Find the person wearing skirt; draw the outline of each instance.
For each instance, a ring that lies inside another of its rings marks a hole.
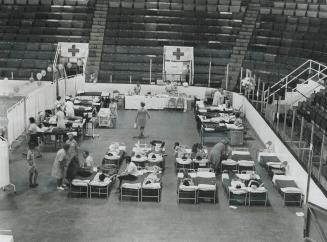
[[[145,108],[145,103],[143,102],[141,102],[141,107],[137,112],[136,118],[135,120],[135,124],[136,128],[139,128],[140,130],[139,138],[144,138],[144,131],[146,126],[147,120],[148,119],[150,119],[150,116],[148,112]]]

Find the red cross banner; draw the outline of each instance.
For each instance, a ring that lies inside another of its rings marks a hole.
[[[193,47],[177,46],[164,46],[163,61],[163,70],[165,81],[168,81],[180,83],[186,82],[190,84],[194,83],[193,82],[194,66],[194,60]]]
[[[164,46],[164,52],[165,60],[168,61],[188,61],[193,60],[193,47],[177,46]]]
[[[81,58],[85,58],[88,56],[88,52],[89,48],[88,43],[79,43],[65,42],[61,42],[57,44],[61,45],[60,46],[60,56],[63,57],[71,58],[76,59]]]

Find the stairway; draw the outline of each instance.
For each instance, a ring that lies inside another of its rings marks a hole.
[[[90,75],[94,73],[98,74],[99,70],[99,67],[101,59],[103,43],[106,25],[107,16],[108,12],[108,7],[109,1],[105,0],[97,0],[96,2],[94,15],[93,18],[93,23],[90,35],[89,50],[89,56],[87,61],[86,72],[86,81],[89,81]]]
[[[239,34],[232,52],[229,64],[229,82],[228,89],[233,90],[236,86],[243,61],[254,29],[256,24],[256,20],[259,13],[260,5],[260,0],[250,0],[245,15]]]
[[[316,93],[325,88],[325,87],[320,84],[317,82],[310,79],[309,78],[306,82],[297,84],[295,88],[291,90],[288,90],[285,94],[285,98],[281,100],[279,104],[284,105],[282,104],[293,106],[298,106],[299,101],[300,102],[305,101],[315,92]]]

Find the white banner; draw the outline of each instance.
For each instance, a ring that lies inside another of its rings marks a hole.
[[[179,83],[186,82],[193,85],[194,67],[194,60],[193,47],[175,46],[164,46],[164,56],[163,61],[164,61],[163,65],[164,69],[163,71],[164,81],[179,82]]]
[[[164,57],[165,61],[182,61],[180,62],[189,61],[193,61],[193,47],[175,46],[164,46]]]
[[[86,58],[88,55],[89,48],[89,44],[87,43],[80,43],[64,42],[60,42],[58,43],[60,46],[60,57],[73,58],[77,58],[75,59],[82,58]]]

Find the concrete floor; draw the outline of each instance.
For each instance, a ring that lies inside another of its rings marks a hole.
[[[109,200],[103,199],[67,198],[67,192],[60,192],[56,191],[55,181],[50,174],[55,152],[44,152],[43,158],[36,160],[40,172],[38,189],[29,189],[27,179],[27,168],[21,154],[27,147],[23,145],[17,146],[12,153],[10,166],[12,182],[17,186],[17,194],[0,191],[0,229],[12,229],[16,241],[68,241],[179,241],[264,242],[273,242],[277,241],[298,242],[302,240],[303,217],[297,217],[295,213],[303,209],[296,207],[283,207],[283,202],[280,195],[274,189],[265,172],[258,167],[258,171],[269,190],[269,197],[272,207],[239,207],[235,209],[229,208],[225,194],[219,184],[219,204],[201,203],[197,205],[189,204],[177,204],[176,195],[176,179],[174,171],[174,161],[172,147],[175,141],[190,145],[199,141],[199,136],[196,130],[195,120],[192,112],[186,113],[163,111],[152,111],[146,132],[150,137],[146,140],[159,139],[165,140],[168,155],[166,163],[166,169],[163,179],[162,201],[160,203],[150,202],[141,203],[118,200],[118,194],[112,192]],[[83,141],[80,149],[88,149],[96,161],[100,162],[109,143],[113,141],[125,142],[129,152],[136,140],[131,137],[137,135],[137,131],[133,127],[135,112],[131,111],[120,111],[119,115],[118,128],[114,130],[110,129],[97,129],[96,133],[100,134],[99,138]],[[254,156],[261,144],[256,140],[254,132],[250,131],[249,136],[253,137],[246,142]]]

